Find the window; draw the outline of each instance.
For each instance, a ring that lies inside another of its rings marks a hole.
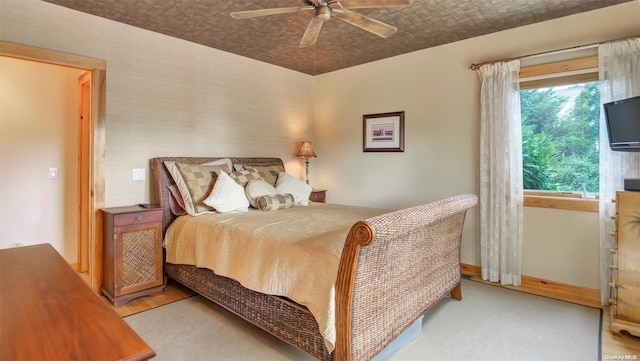
[[[600,101],[598,84],[597,57],[591,57],[528,67],[522,67],[521,72],[521,98],[523,157],[523,176],[525,192],[525,206],[597,211],[597,196],[599,184],[599,131]]]

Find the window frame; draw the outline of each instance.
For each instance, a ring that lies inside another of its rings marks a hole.
[[[580,83],[599,80],[598,71],[598,55],[575,59],[565,60],[536,65],[521,67],[520,72],[520,90],[523,90]],[[599,194],[588,193],[586,198],[581,193],[571,192],[536,190],[524,190],[524,206],[593,212],[599,212]]]

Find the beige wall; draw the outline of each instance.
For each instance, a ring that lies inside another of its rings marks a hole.
[[[523,237],[523,272],[528,275],[550,280],[579,285],[595,289],[599,289],[599,247],[598,243],[599,225],[598,213],[539,208],[533,207],[525,207]]]
[[[118,23],[37,0],[0,0],[0,40],[107,60],[106,105],[105,205],[109,207],[147,202],[150,198],[148,159],[155,156],[178,155],[203,155],[270,156],[281,157],[294,175],[303,177],[303,164],[293,156],[299,141],[311,137],[312,107],[312,77],[307,75],[163,35]],[[147,181],[132,181],[133,168],[147,168]]]
[[[79,88],[78,77],[82,74],[81,70],[9,58],[0,57],[0,170],[0,192],[4,206],[0,208],[0,248],[5,248],[15,243],[28,245],[49,242],[59,251],[68,262],[75,263],[77,259],[77,186],[78,182],[77,161],[77,121],[79,106]],[[49,170],[53,167],[58,168],[58,179],[49,179]]]
[[[192,156],[202,155],[271,156],[283,158],[289,172],[303,178],[304,169],[302,161],[294,157],[299,140],[311,138],[312,106],[312,77],[307,75],[199,45],[92,16],[37,0],[0,0],[0,40],[106,60],[107,65],[106,106],[105,202],[108,207],[150,202],[150,188],[148,159],[157,156],[179,155]],[[59,242],[62,225],[66,222],[62,208],[48,210],[46,215],[39,211],[53,193],[39,183],[38,187],[0,187],[0,197],[5,198],[12,194],[25,194],[28,201],[10,202],[15,206],[3,207],[4,211],[17,213],[2,217],[2,242],[14,243],[15,237],[4,236],[6,231],[17,232],[9,220],[19,216],[31,227],[35,225],[45,230],[35,236],[19,238],[22,243],[50,243],[71,262],[76,261]],[[44,156],[34,148],[28,164],[36,172],[43,171],[45,184],[52,184],[46,178],[50,163],[32,159]],[[61,141],[60,129],[55,128],[48,133],[33,135],[32,143]],[[147,181],[132,181],[133,168],[146,168]],[[2,127],[2,140],[15,137],[14,130]]]
[[[403,207],[465,192],[479,193],[479,103],[480,83],[476,74],[467,68],[471,63],[519,56],[640,34],[640,4],[633,2],[600,10],[496,33],[314,77],[314,142],[319,157],[313,160],[314,186],[328,189],[328,202],[391,207]],[[596,213],[526,209],[525,214],[525,230],[523,268],[524,274],[598,289],[598,219]],[[405,153],[362,153],[362,114],[390,112],[405,110]],[[463,262],[480,265],[479,234],[479,213],[477,209],[469,213],[465,228],[462,253]]]

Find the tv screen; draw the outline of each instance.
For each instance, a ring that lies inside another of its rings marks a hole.
[[[640,96],[630,98],[616,101],[604,104],[605,117],[609,138],[610,148],[615,151],[627,151],[640,152]]]

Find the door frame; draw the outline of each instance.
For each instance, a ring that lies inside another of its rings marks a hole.
[[[89,284],[92,289],[99,293],[102,281],[102,226],[100,209],[104,207],[105,197],[105,172],[106,122],[105,114],[106,106],[106,61],[102,60],[19,44],[4,41],[0,41],[0,55],[9,57],[82,69],[91,72],[91,127],[93,133],[89,140],[90,155],[89,160],[89,185],[90,189],[88,210],[89,214],[87,227],[89,236],[88,243],[88,266]]]
[[[77,121],[78,127],[78,177],[78,211],[77,218],[78,222],[77,233],[78,240],[77,245],[77,272],[88,272],[89,240],[88,218],[91,213],[89,207],[91,189],[90,185],[91,163],[91,148],[90,150],[92,132],[91,125],[92,116],[91,111],[92,71],[86,71],[78,78],[79,84],[79,92],[80,96],[78,117]]]

